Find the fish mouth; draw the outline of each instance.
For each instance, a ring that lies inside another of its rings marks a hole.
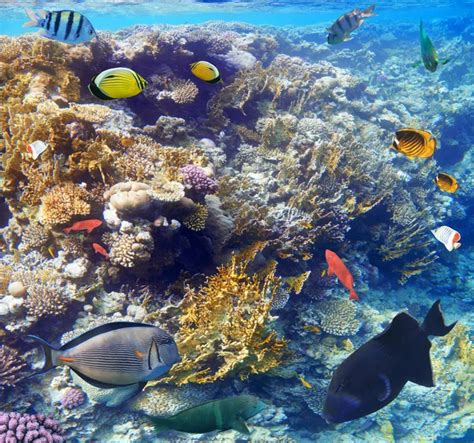
[[[329,423],[337,424],[352,420],[359,417],[358,411],[361,404],[361,400],[354,396],[349,394],[344,394],[340,395],[336,394],[328,393],[325,402],[322,417]]]

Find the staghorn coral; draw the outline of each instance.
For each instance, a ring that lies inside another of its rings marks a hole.
[[[58,317],[64,314],[68,310],[69,301],[63,294],[60,288],[41,283],[35,283],[27,286],[27,292],[28,294],[25,303],[28,315],[32,316],[38,319],[45,317]]]
[[[86,216],[90,214],[91,208],[90,203],[88,203],[89,195],[87,191],[82,187],[71,182],[67,182],[62,184],[57,185],[50,190],[41,200],[40,217],[41,222],[46,225],[56,225],[70,223],[76,216]]]
[[[207,206],[199,203],[195,203],[193,212],[189,215],[185,216],[183,219],[183,225],[189,229],[193,231],[201,231],[205,229],[206,225],[206,221],[208,217],[208,211]]]
[[[170,370],[168,380],[178,384],[194,383],[210,383],[234,374],[244,379],[253,374],[265,372],[278,365],[285,356],[285,341],[278,338],[275,332],[268,329],[266,324],[275,294],[279,286],[279,279],[271,272],[264,276],[249,276],[245,273],[250,262],[265,244],[259,244],[247,251],[245,256],[233,256],[229,265],[218,268],[217,274],[209,277],[205,285],[198,290],[188,288],[181,305],[181,314],[179,318],[179,331],[176,339],[182,360]]]
[[[24,362],[20,357],[18,352],[14,349],[4,345],[0,346],[0,388],[9,387],[15,386],[19,379],[22,371],[25,366],[26,366]]]
[[[317,302],[314,309],[315,317],[323,331],[331,335],[344,336],[351,336],[357,333],[361,326],[360,320],[357,317],[357,308],[355,303],[349,300],[344,299],[342,300],[325,300]]]

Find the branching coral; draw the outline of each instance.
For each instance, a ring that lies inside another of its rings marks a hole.
[[[54,317],[63,315],[68,310],[69,301],[63,294],[60,288],[41,283],[37,283],[28,286],[27,290],[28,294],[26,299],[25,306],[29,315],[37,318],[38,319],[45,317]]]
[[[19,378],[21,372],[25,366],[25,364],[21,359],[17,351],[16,350],[4,345],[0,346],[0,388],[8,386],[15,386]]]
[[[40,211],[40,217],[43,224],[48,225],[55,225],[68,223],[78,216],[86,216],[90,214],[91,207],[88,202],[89,198],[88,192],[83,188],[71,182],[67,182],[62,184],[58,184],[47,193],[42,199],[42,205]]]
[[[194,204],[194,209],[191,214],[184,217],[183,221],[183,225],[189,229],[193,231],[201,231],[205,229],[207,217],[208,217],[208,211],[207,206],[199,203]]]
[[[110,250],[109,254],[111,263],[122,266],[122,267],[131,268],[143,263],[147,262],[151,259],[151,254],[154,248],[154,242],[149,230],[144,227],[137,227],[136,229],[132,229],[131,232],[115,232],[110,234],[104,235],[104,242],[110,246]]]
[[[229,265],[218,268],[218,273],[210,277],[205,285],[198,290],[188,288],[181,306],[180,326],[177,341],[182,361],[171,369],[169,380],[179,384],[191,382],[202,383],[210,383],[234,374],[244,379],[251,374],[266,372],[279,364],[285,356],[285,341],[278,338],[275,332],[269,329],[267,324],[273,299],[280,283],[279,278],[272,272],[264,276],[250,276],[245,273],[249,264],[264,243],[250,250],[245,257],[233,256]]]
[[[48,242],[49,238],[49,233],[41,224],[37,223],[31,223],[23,233],[21,242],[18,248],[20,252],[27,252],[32,249],[39,248],[43,246]]]
[[[358,331],[361,325],[360,321],[357,317],[357,308],[354,302],[347,300],[323,300],[315,304],[315,314],[321,328],[326,333],[339,336],[348,336],[355,335]]]

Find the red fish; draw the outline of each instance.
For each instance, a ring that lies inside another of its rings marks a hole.
[[[109,254],[108,253],[104,247],[97,243],[92,243],[92,247],[96,253],[98,253],[105,257],[107,259],[109,258]]]
[[[359,298],[353,287],[354,281],[352,275],[342,260],[338,256],[337,254],[332,251],[327,249],[325,252],[325,255],[328,266],[328,275],[330,276],[335,275],[345,288],[349,290],[349,300],[359,300]]]
[[[84,220],[75,222],[72,226],[65,228],[64,231],[67,235],[68,234],[72,231],[81,231],[85,230],[89,234],[95,229],[102,225],[102,221],[97,219],[90,219],[88,220]]]

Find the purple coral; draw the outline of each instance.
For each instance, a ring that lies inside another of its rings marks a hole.
[[[64,408],[69,409],[73,409],[78,407],[85,402],[85,397],[84,393],[81,389],[77,388],[69,388],[61,399],[61,404]]]
[[[63,436],[64,432],[58,421],[46,416],[42,414],[22,414],[14,412],[0,412],[0,443],[20,442],[29,443],[60,443],[64,441]]]
[[[204,169],[196,165],[187,165],[179,169],[184,178],[184,183],[186,188],[190,189],[198,194],[203,196],[216,193],[218,188],[217,182],[212,178],[207,175]]]
[[[2,345],[0,348],[0,388],[4,386],[15,386],[19,379],[21,371],[25,367],[25,363],[20,359],[18,352],[14,349],[7,346]]]

